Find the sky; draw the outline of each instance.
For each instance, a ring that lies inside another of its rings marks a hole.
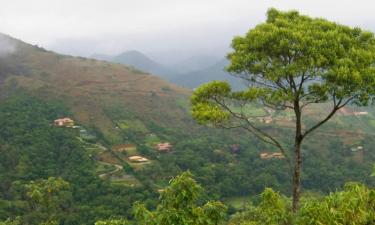
[[[138,50],[163,63],[173,63],[195,55],[213,55],[219,57],[224,56],[228,51],[232,38],[237,35],[242,35],[257,24],[264,21],[267,9],[273,7],[282,10],[296,9],[302,13],[314,17],[323,17],[334,21],[352,26],[358,26],[368,30],[375,31],[375,1],[371,0],[210,0],[32,0],[0,0],[0,32],[7,34],[32,44],[36,44],[50,50],[66,54],[85,56],[96,54],[114,55],[129,50]]]

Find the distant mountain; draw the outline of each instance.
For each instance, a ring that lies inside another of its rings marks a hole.
[[[101,54],[94,54],[90,57],[98,60],[111,61],[113,57],[109,55]]]
[[[244,83],[239,79],[232,76],[223,69],[229,64],[227,59],[223,58],[223,59],[216,63],[211,66],[207,67],[204,69],[184,74],[177,77],[170,81],[174,83],[186,87],[191,88],[195,88],[199,86],[204,83],[214,80],[226,80],[231,84],[234,89],[240,89],[244,87]]]
[[[204,69],[211,65],[215,64],[221,59],[219,58],[214,56],[208,55],[197,55],[188,58],[180,62],[170,66],[172,69],[180,73],[184,74]]]
[[[104,60],[114,62],[133,67],[134,69],[149,73],[178,85],[188,88],[195,88],[204,83],[214,80],[225,80],[229,82],[235,90],[244,87],[243,81],[230,75],[229,73],[225,72],[224,68],[229,64],[228,60],[224,58],[220,59],[213,56],[205,55],[201,55],[193,56],[174,65],[166,66],[153,60],[141,52],[133,50],[134,51],[128,51],[116,56],[111,57],[109,56],[98,54],[93,55],[92,57],[100,60]]]
[[[142,71],[158,76],[164,79],[169,80],[174,77],[176,76],[177,72],[156,62],[145,55],[138,51],[128,51],[121,54],[110,59],[111,61],[123,64],[129,66],[131,66]]]

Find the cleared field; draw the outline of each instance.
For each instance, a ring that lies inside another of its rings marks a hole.
[[[142,186],[141,182],[132,175],[124,174],[120,175],[122,176],[115,177],[111,177],[111,183],[115,185],[121,185],[133,187],[138,187]]]

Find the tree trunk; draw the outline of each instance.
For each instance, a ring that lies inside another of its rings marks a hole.
[[[294,108],[296,119],[295,144],[294,142],[294,164],[293,181],[292,186],[293,184],[293,202],[292,209],[294,213],[296,213],[298,209],[300,197],[301,179],[301,166],[302,162],[301,153],[301,147],[303,138],[302,131],[301,110],[299,103],[299,99],[294,102]]]
[[[297,140],[297,138],[296,137],[295,148],[295,161],[293,179],[293,202],[292,209],[294,213],[297,212],[299,205],[300,196],[301,178],[301,166],[302,162],[301,153],[301,146],[302,140]]]

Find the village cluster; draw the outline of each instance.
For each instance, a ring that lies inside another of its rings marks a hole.
[[[127,155],[127,161],[134,163],[148,163],[151,161],[149,159],[143,156],[137,154],[138,152],[136,151],[137,147],[135,144],[121,144],[111,147],[114,152],[125,154]],[[58,127],[63,127],[76,128],[80,129],[80,135],[88,135],[87,130],[80,126],[76,126],[73,119],[66,117],[64,118],[59,118],[54,121],[54,125]],[[264,151],[259,154],[259,158],[263,160],[278,159],[284,159],[285,155],[280,152],[268,152]],[[172,143],[166,142],[161,142],[159,143],[155,143],[154,148],[158,153],[164,153],[172,151],[173,147]],[[272,123],[274,120],[273,116],[272,116],[275,111],[273,109],[265,108],[264,109],[267,113],[267,115],[258,117],[257,118],[259,122],[267,124]],[[347,108],[343,108],[339,111],[338,115],[343,116],[364,116],[369,113],[365,111],[353,111]],[[350,151],[354,153],[362,153],[364,149],[362,145],[351,146]],[[236,155],[239,151],[239,146],[235,144],[230,146],[231,152]]]
[[[80,133],[84,133],[87,132],[85,129],[79,126],[75,126],[74,120],[70,118],[67,117],[63,118],[59,118],[54,121],[54,125],[58,127],[80,128]],[[132,144],[121,144],[115,145],[112,149],[116,152],[121,153],[125,153],[130,152],[136,149],[136,145]],[[261,159],[265,160],[272,159],[282,159],[286,157],[283,154],[278,152],[264,152],[259,155]],[[162,142],[158,143],[154,146],[156,151],[162,153],[169,152],[172,150],[173,146],[170,142]],[[139,155],[132,155],[128,157],[128,161],[135,163],[146,163],[150,161],[147,158]],[[268,123],[272,122],[272,116],[266,116],[268,117],[263,117],[259,120],[264,123]],[[238,145],[232,145],[231,148],[232,153],[238,153],[239,149]],[[267,111],[271,114],[272,112]]]
[[[54,125],[57,127],[62,127],[80,129],[80,134],[87,134],[87,130],[83,128],[80,126],[76,126],[74,120],[68,117],[63,117],[65,118],[61,118],[54,120]],[[112,148],[115,152],[124,153],[130,152],[137,149],[136,145],[132,144],[120,144],[118,145],[117,145]],[[171,143],[167,142],[162,142],[158,143],[154,146],[156,151],[162,153],[169,152],[171,151],[173,147]],[[132,155],[128,157],[129,162],[141,163],[150,162],[148,161],[150,160],[145,157],[138,155]]]

